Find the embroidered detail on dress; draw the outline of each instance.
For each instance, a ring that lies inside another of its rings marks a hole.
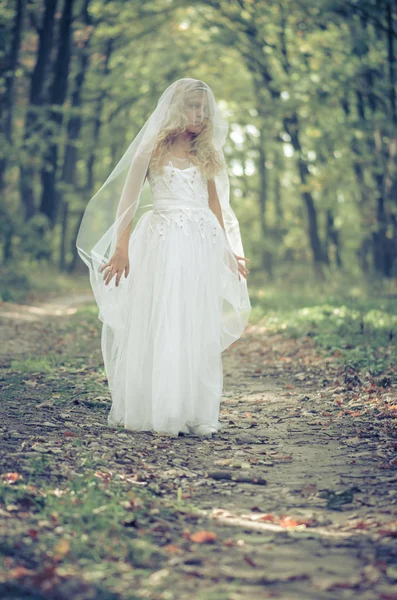
[[[194,223],[201,237],[211,236],[214,244],[216,243],[222,233],[222,229],[220,225],[214,223],[215,214],[208,208],[193,208],[177,207],[179,208],[161,209],[153,209],[149,218],[149,225],[148,232],[151,231],[153,233],[157,232],[162,239],[165,240],[171,227],[177,225],[187,236],[192,231],[189,227],[189,223]]]
[[[155,233],[165,240],[171,227],[177,225],[179,230],[183,231],[186,236],[194,234],[195,230],[192,224],[196,225],[196,230],[202,238],[211,237],[216,242],[222,229],[215,216],[209,207],[207,183],[201,173],[191,161],[189,167],[181,169],[177,166],[176,168],[170,159],[163,167],[163,172],[150,178],[153,197],[153,209],[149,218],[149,224],[147,236],[148,243],[156,238]]]

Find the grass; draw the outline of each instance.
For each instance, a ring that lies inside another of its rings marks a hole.
[[[252,305],[251,322],[264,327],[271,334],[280,333],[288,337],[297,338],[308,335],[322,351],[329,355],[333,355],[343,366],[370,370],[374,375],[378,375],[392,367],[397,347],[397,294],[393,282],[370,285],[363,281],[341,276],[323,283],[307,280],[278,281],[268,284],[257,274],[250,284],[250,294]]]
[[[7,266],[0,266],[0,276],[1,280],[0,289],[0,301],[5,302],[18,302],[22,303],[32,301],[38,298],[46,298],[50,295],[62,293],[67,293],[72,291],[83,292],[89,289],[87,285],[88,277],[88,269],[83,265],[80,266],[78,274],[73,276],[64,273],[60,273],[56,265],[49,264],[45,261],[39,261],[33,262],[27,261],[18,261],[16,264],[12,263]]]
[[[156,593],[163,584],[151,577],[161,570],[178,546],[177,557],[191,551],[183,532],[187,529],[208,527],[201,512],[183,498],[181,485],[177,491],[150,477],[146,487],[139,487],[139,470],[145,468],[145,455],[137,444],[130,451],[132,457],[115,465],[113,445],[100,429],[79,431],[68,423],[64,429],[24,429],[15,436],[4,437],[12,459],[2,472],[17,471],[23,476],[14,482],[0,481],[0,508],[11,515],[1,527],[3,564],[0,568],[0,597],[2,593],[1,576],[14,586],[14,595],[7,589],[3,590],[7,597],[28,597],[29,588],[22,578],[8,576],[15,569],[25,567],[37,573],[37,580],[47,584],[43,570],[52,568],[65,586],[66,597],[78,597],[81,588],[88,584],[91,596],[98,599],[137,598],[135,590],[146,591],[151,598],[167,597]],[[251,323],[261,325],[270,335],[280,334],[290,337],[309,336],[323,353],[334,355],[343,365],[385,374],[391,368],[397,333],[396,302],[392,285],[372,287],[362,282],[341,278],[322,284],[301,277],[269,283],[255,273],[248,284],[252,306]],[[51,406],[45,409],[45,419],[52,420],[58,409],[72,413],[74,408],[89,407],[84,418],[104,423],[109,406],[109,395],[100,353],[100,324],[96,304],[83,305],[75,314],[52,320],[54,324],[47,331],[44,321],[39,342],[49,336],[60,343],[59,352],[45,353],[47,346],[38,347],[35,355],[12,360],[7,373],[7,385],[3,391],[4,403],[11,402],[18,396],[24,419],[35,418],[35,403],[54,398],[54,413]],[[21,447],[28,456],[17,458]],[[164,523],[170,524],[169,530],[162,530]],[[27,443],[22,446],[22,431]]]
[[[267,282],[265,274],[256,272],[250,274],[248,284],[252,307],[251,322],[263,326],[269,334],[281,334],[291,338],[310,337],[321,351],[328,355],[333,355],[341,365],[358,369],[366,369],[377,376],[393,367],[393,356],[397,349],[397,281],[367,280],[349,274],[331,273],[325,282],[316,281],[309,270],[304,268],[283,266],[275,280]],[[69,343],[71,359],[50,354],[47,358],[32,356],[22,361],[14,360],[11,367],[17,371],[51,373],[63,365],[71,371],[76,364],[80,368],[85,366],[86,345],[95,343],[99,349],[100,325],[97,306],[93,303],[83,306],[62,323],[62,334]],[[31,271],[29,281],[33,289],[43,294],[45,290],[53,290],[64,291],[90,292],[88,276],[73,277],[48,273],[37,279]],[[23,290],[11,286],[8,290],[10,298],[16,298]]]
[[[20,564],[26,556],[30,568],[39,571],[50,564],[55,564],[59,576],[75,577],[89,584],[106,579],[107,592],[120,593],[120,575],[123,570],[122,563],[127,563],[132,575],[123,574],[124,583],[146,578],[154,569],[160,568],[167,555],[148,530],[160,517],[166,520],[175,520],[174,508],[146,490],[131,490],[131,485],[127,480],[92,471],[86,466],[75,478],[60,485],[38,485],[40,469],[39,461],[35,461],[35,474],[31,481],[0,485],[0,495],[5,506],[14,507],[14,513],[19,513],[21,518],[18,522],[19,532],[6,530],[2,543],[3,556],[12,558],[17,554]],[[47,462],[43,461],[42,470],[47,471]],[[29,511],[29,519],[21,519]]]
[[[95,586],[100,583],[104,586],[100,595],[94,597],[134,597],[130,590],[147,583],[148,577],[170,559],[166,544],[183,544],[186,518],[198,521],[203,513],[177,495],[160,496],[155,482],[142,489],[133,485],[133,474],[103,469],[92,456],[92,451],[79,443],[77,463],[70,466],[59,483],[59,471],[51,469],[53,458],[48,454],[29,459],[30,472],[12,483],[4,474],[0,487],[1,504],[12,516],[12,527],[7,527],[1,531],[3,563],[8,571],[22,565],[43,575],[43,584],[54,575],[45,575],[47,569],[53,569],[57,578],[74,579],[81,585]],[[15,590],[24,594],[24,582],[15,580]],[[169,536],[162,531],[162,523],[173,524]],[[0,581],[3,575],[0,567]]]
[[[54,373],[56,368],[60,361],[59,356],[48,354],[48,355],[40,357],[29,356],[28,358],[21,360],[12,360],[10,367],[13,371],[17,371],[25,373],[34,373],[38,372],[43,373]]]

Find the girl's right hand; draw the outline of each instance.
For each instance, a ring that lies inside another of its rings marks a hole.
[[[106,269],[104,276],[105,284],[107,286],[115,274],[116,276],[116,287],[117,287],[121,278],[123,271],[125,271],[125,277],[127,277],[129,273],[130,269],[128,253],[128,250],[126,249],[117,248],[113,255],[106,264],[102,266],[98,271],[101,272]]]

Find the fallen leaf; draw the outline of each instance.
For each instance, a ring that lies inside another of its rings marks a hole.
[[[61,539],[57,544],[54,549],[54,561],[58,561],[62,559],[69,553],[70,549],[70,544],[68,540],[66,539]]]
[[[35,572],[23,566],[17,566],[10,570],[8,573],[9,578],[14,579],[18,579],[23,577],[28,576],[34,575]]]
[[[192,534],[190,534],[189,539],[194,542],[199,543],[205,543],[212,542],[216,539],[217,535],[213,532],[206,531],[202,530]]]
[[[17,480],[21,478],[21,476],[16,472],[10,472],[2,474],[2,481],[5,483],[12,484],[16,482]]]
[[[31,528],[28,532],[29,536],[34,540],[38,540],[38,530],[32,529]]]
[[[181,548],[174,544],[167,544],[164,548],[168,553],[173,554],[181,552]]]
[[[279,524],[284,527],[295,527],[301,524],[302,524],[302,522],[294,518],[288,516],[284,516],[286,517],[282,517],[279,521]]]
[[[279,520],[274,515],[270,514],[264,514],[257,516],[255,514],[255,520],[257,519],[261,521],[273,522],[277,522]]]

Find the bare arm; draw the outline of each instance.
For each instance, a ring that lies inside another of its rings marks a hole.
[[[108,285],[115,274],[116,276],[115,286],[118,287],[123,271],[126,278],[128,276],[130,269],[128,252],[129,240],[132,224],[132,220],[125,228],[119,238],[113,255],[107,263],[101,267],[99,271],[101,272],[105,269],[107,269],[104,275],[105,285]],[[145,182],[147,176],[147,172],[144,181]]]
[[[126,226],[124,231],[123,232],[120,236],[116,246],[116,250],[119,250],[123,252],[128,252],[128,247],[130,234],[132,226],[132,219],[131,222]],[[147,172],[146,174],[143,183],[144,184],[146,180],[147,176]]]
[[[217,193],[215,181],[212,179],[208,181],[209,206],[216,216],[222,228],[225,230],[225,227],[223,219],[222,211],[218,195]]]
[[[218,219],[218,220],[226,235],[225,225],[223,218],[222,210],[216,188],[215,180],[211,179],[208,183],[209,206]],[[238,261],[242,260],[245,261],[249,261],[249,259],[245,257],[241,257],[234,254],[238,265],[238,269],[241,274],[246,278],[246,276],[249,272],[245,266]]]

